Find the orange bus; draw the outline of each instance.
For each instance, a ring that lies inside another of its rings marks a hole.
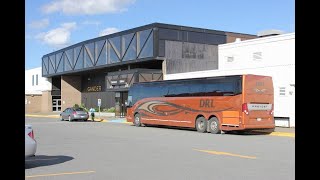
[[[200,133],[209,132],[216,134],[222,132],[260,130],[266,130],[266,132],[272,132],[275,127],[273,112],[274,96],[272,77],[256,75],[235,75],[231,76],[225,76],[201,78],[136,83],[131,86],[128,93],[127,110],[127,122],[133,122],[134,126],[151,125],[159,125],[194,128]]]

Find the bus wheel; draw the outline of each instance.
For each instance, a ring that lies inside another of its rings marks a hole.
[[[140,127],[141,126],[141,122],[140,115],[138,114],[136,114],[134,120],[134,122],[133,122],[136,127]]]
[[[215,117],[211,117],[213,118],[210,118],[208,122],[208,126],[209,132],[214,133],[212,134],[217,134],[221,132],[219,126],[219,122],[217,118]]]
[[[199,117],[198,119],[197,117],[196,124],[196,128],[198,132],[202,133],[206,132],[207,127],[207,123],[205,118],[203,117]]]

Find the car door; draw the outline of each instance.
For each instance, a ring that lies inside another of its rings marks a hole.
[[[69,108],[65,109],[62,113],[62,118],[64,119],[68,119],[68,114]]]

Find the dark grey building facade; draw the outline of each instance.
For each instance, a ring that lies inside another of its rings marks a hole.
[[[234,41],[235,38],[241,38],[242,40],[256,38],[256,36],[252,35],[220,31],[159,23],[151,24],[88,40],[65,48],[43,56],[42,61],[42,73],[43,77],[52,77],[53,87],[51,92],[53,100],[62,104],[62,110],[67,107],[76,104],[85,104],[86,107],[97,107],[97,99],[101,99],[101,107],[106,108],[115,107],[118,115],[125,115],[125,111],[124,102],[126,101],[128,88],[133,83],[149,81],[162,80],[165,74],[188,72],[203,70],[207,70],[218,69],[218,45]]]

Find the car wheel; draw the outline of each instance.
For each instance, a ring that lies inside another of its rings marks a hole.
[[[214,133],[212,134],[217,134],[221,132],[219,125],[219,122],[217,118],[215,117],[213,117],[209,119],[208,124],[208,128],[209,132]]]
[[[198,119],[197,117],[196,124],[196,128],[198,132],[202,133],[206,132],[207,126],[207,122],[205,118],[203,117],[199,117]]]
[[[136,127],[140,127],[141,125],[141,119],[139,114],[137,113],[134,118],[134,122],[133,122]]]
[[[60,120],[63,121],[64,121],[63,117],[61,116]]]
[[[68,117],[68,121],[71,122],[72,120],[70,114]]]

